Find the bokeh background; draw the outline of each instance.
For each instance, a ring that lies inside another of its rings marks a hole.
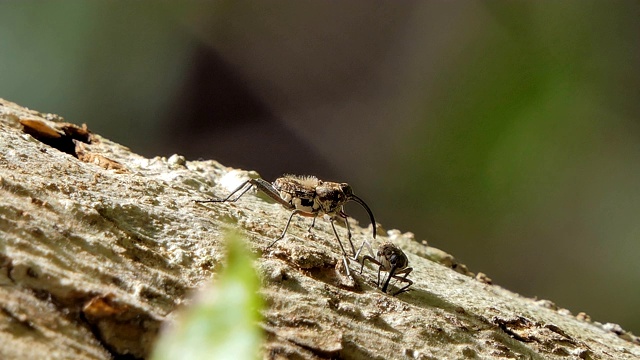
[[[266,180],[286,173],[314,174],[326,179],[349,182],[385,227],[408,231],[457,257],[474,272],[483,271],[498,284],[527,296],[549,299],[575,313],[585,311],[596,321],[617,323],[640,334],[640,121],[640,3],[636,1],[474,1],[333,2],[279,1],[88,2],[78,1],[0,2],[0,97],[43,111],[60,114],[73,123],[87,123],[90,129],[148,156],[182,154],[191,159],[215,159],[226,165],[258,170]],[[366,219],[356,205],[353,214]]]

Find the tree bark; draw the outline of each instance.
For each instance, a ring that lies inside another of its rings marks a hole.
[[[262,325],[265,330],[264,358],[426,359],[497,358],[568,359],[631,359],[640,357],[640,340],[614,324],[602,324],[581,313],[576,316],[548,301],[525,298],[493,284],[484,274],[474,275],[449,255],[396,230],[385,231],[378,225],[374,247],[389,240],[404,250],[413,269],[411,291],[392,297],[376,288],[377,267],[366,265],[361,275],[357,263],[350,262],[354,280],[344,277],[340,252],[329,222],[319,218],[310,232],[310,218],[294,217],[286,237],[267,251],[266,246],[278,237],[291,213],[282,206],[252,191],[234,203],[197,204],[193,200],[225,196],[252,173],[227,168],[214,161],[186,161],[180,156],[145,158],[84,128],[64,122],[59,116],[32,111],[0,98],[0,359],[98,359],[147,357],[162,324],[187,298],[187,294],[214,276],[224,257],[219,239],[226,226],[238,227],[246,236],[253,251],[259,255],[256,266],[263,279],[263,294],[267,304]],[[372,238],[372,228],[364,229],[351,222],[355,245]],[[347,229],[338,225],[337,229],[344,242]]]

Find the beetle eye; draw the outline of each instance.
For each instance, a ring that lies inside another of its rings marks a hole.
[[[340,186],[341,189],[344,194],[348,197],[352,195],[353,194],[352,189],[350,185],[346,183],[341,183]]]

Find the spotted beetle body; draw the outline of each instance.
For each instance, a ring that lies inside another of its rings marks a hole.
[[[373,238],[376,237],[375,219],[370,209],[363,200],[353,194],[352,187],[345,183],[326,182],[312,176],[285,175],[270,183],[262,179],[250,179],[243,183],[224,199],[213,199],[197,201],[202,203],[207,202],[235,202],[254,186],[292,212],[280,237],[267,246],[267,250],[285,236],[287,230],[294,215],[314,217],[312,228],[315,223],[315,218],[319,216],[328,215],[334,233],[342,251],[347,275],[350,277],[348,256],[341,242],[334,224],[334,218],[339,217],[343,219],[347,228],[349,242],[355,258],[357,255],[351,239],[351,233],[347,215],[344,211],[344,205],[351,200],[360,204],[368,212],[373,228]],[[239,195],[232,199],[235,194]]]

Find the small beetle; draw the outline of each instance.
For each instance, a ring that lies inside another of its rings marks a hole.
[[[334,225],[334,217],[338,216],[344,219],[347,229],[348,239],[355,258],[356,252],[351,239],[351,232],[348,220],[348,216],[344,211],[344,205],[351,200],[358,203],[368,212],[373,228],[373,238],[376,238],[374,216],[369,208],[363,200],[353,194],[351,186],[345,183],[323,181],[313,176],[284,175],[271,183],[259,178],[247,180],[223,199],[195,200],[200,203],[215,202],[235,202],[254,186],[287,209],[293,210],[281,235],[266,247],[268,249],[285,236],[293,216],[297,214],[314,218],[310,228],[314,227],[316,216],[328,215],[334,233],[342,250],[347,274],[349,277],[348,257]],[[232,199],[235,194],[239,195]]]
[[[377,253],[377,259],[367,255],[363,256],[361,269],[360,273],[362,273],[366,259],[378,265],[378,276],[376,286],[380,286],[380,272],[385,271],[390,273],[381,289],[383,293],[387,293],[387,289],[391,278],[392,278],[408,284],[391,295],[394,296],[406,291],[413,283],[413,281],[407,278],[413,269],[408,267],[408,259],[402,250],[392,243],[388,242],[381,244]],[[404,276],[399,275],[404,274]]]

